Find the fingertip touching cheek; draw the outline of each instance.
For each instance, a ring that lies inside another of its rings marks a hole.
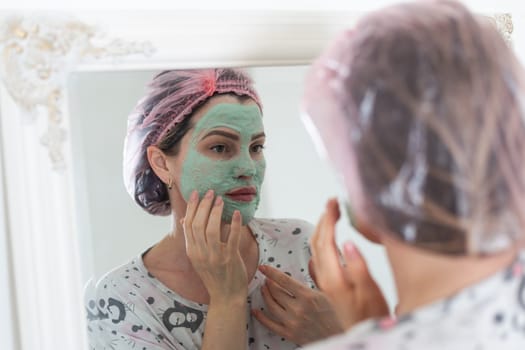
[[[266,164],[262,151],[262,145],[264,138],[264,131],[261,112],[256,104],[243,105],[236,103],[222,103],[214,106],[199,120],[193,128],[187,153],[183,163],[181,179],[181,192],[187,202],[193,190],[197,190],[201,199],[209,189],[214,189],[216,196],[222,196],[224,201],[223,220],[229,223],[235,210],[239,210],[243,220],[243,224],[247,224],[254,216],[260,200],[260,191],[264,176]]]

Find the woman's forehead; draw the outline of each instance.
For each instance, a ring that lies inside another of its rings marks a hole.
[[[221,103],[214,106],[198,119],[194,121],[195,125],[195,132],[200,134],[209,130],[216,129],[230,129],[233,131],[244,135],[249,134],[254,134],[262,132],[264,129],[262,121],[262,117],[258,106],[251,104],[244,105],[238,104]]]
[[[252,99],[233,95],[229,94],[223,94],[221,95],[213,96],[203,104],[200,108],[196,110],[192,118],[195,123],[196,123],[211,110],[218,105],[225,104],[236,106],[258,106],[256,102]]]

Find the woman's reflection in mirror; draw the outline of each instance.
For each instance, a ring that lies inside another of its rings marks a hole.
[[[305,221],[292,219],[259,219],[254,216],[259,203],[266,165],[264,155],[265,133],[262,114],[262,105],[250,79],[245,72],[235,69],[166,70],[153,78],[147,92],[128,119],[128,131],[124,147],[124,182],[129,193],[135,202],[151,215],[172,216],[172,230],[159,242],[108,273],[86,289],[86,304],[90,345],[91,349],[266,349],[290,349],[341,332],[341,327],[326,297],[316,289],[308,265],[310,259],[309,240],[314,228]]]

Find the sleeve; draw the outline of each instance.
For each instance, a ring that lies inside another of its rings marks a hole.
[[[127,302],[122,293],[114,289],[107,288],[113,281],[106,281],[104,288],[100,283],[96,287],[92,280],[86,285],[84,296],[87,321],[87,329],[89,350],[163,350],[168,349],[183,350],[187,349],[182,345],[174,342],[167,329],[151,315]]]

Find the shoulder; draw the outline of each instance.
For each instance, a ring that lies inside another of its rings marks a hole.
[[[292,248],[296,249],[300,247],[305,248],[309,248],[309,241],[314,232],[314,226],[310,223],[306,221],[298,219],[262,219],[256,218],[250,222],[250,227],[259,243],[263,245],[263,246],[268,245],[274,250],[280,247],[283,249]]]
[[[147,271],[142,270],[137,257],[136,257],[121,265],[114,268],[103,275],[98,279],[93,278],[86,288],[90,287],[98,293],[102,293],[105,291],[117,290],[122,287],[125,288],[133,285],[137,279],[146,277]]]
[[[100,318],[107,315],[108,309],[114,306],[118,309],[120,314],[124,314],[124,310],[126,302],[129,297],[129,293],[133,291],[133,285],[141,271],[135,266],[135,259],[132,260],[109,271],[97,280],[94,276],[84,287],[84,301],[88,316],[88,320]]]
[[[142,263],[141,256],[138,255],[125,263],[112,269],[101,277],[97,279],[93,278],[85,285],[84,292],[84,302],[87,312],[93,314],[92,316],[108,313],[109,309],[118,309],[120,314],[125,314],[124,310],[129,306],[136,311],[148,309],[150,300],[164,299],[164,292],[160,287],[154,276],[149,273]]]
[[[250,224],[250,226],[254,227],[268,235],[282,237],[287,235],[298,238],[303,237],[309,238],[313,233],[315,229],[314,225],[305,220],[297,219],[288,219],[290,218],[281,219],[255,218]]]
[[[115,268],[104,275],[99,280],[92,279],[87,285],[84,292],[85,306],[88,328],[88,338],[92,349],[130,349],[131,347],[139,349],[171,349],[198,348],[201,340],[199,335],[203,331],[206,307],[199,305],[194,305],[170,290],[152,275],[148,271],[142,260],[141,254],[128,262]]]
[[[116,340],[121,341],[128,338],[126,334],[131,330],[134,334],[145,329],[162,329],[162,321],[155,318],[151,303],[160,303],[164,309],[170,307],[163,303],[165,299],[162,292],[154,282],[154,277],[149,275],[140,262],[140,257],[136,257],[128,262],[113,269],[97,280],[93,278],[86,285],[84,291],[84,303],[88,325],[88,335],[91,342],[112,341]],[[144,337],[154,337],[154,333],[143,334]]]
[[[313,283],[308,272],[308,263],[311,257],[311,253],[309,245],[309,241],[314,229],[313,225],[303,220],[291,219],[255,219],[250,222],[250,226],[258,242],[259,248],[259,258],[260,264],[270,265],[288,274],[301,282]]]

